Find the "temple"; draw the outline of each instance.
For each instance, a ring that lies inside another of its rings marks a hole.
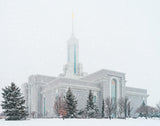
[[[67,62],[63,68],[63,72],[60,76],[56,77],[43,75],[32,75],[28,77],[28,82],[23,84],[22,87],[26,102],[26,106],[30,115],[35,114],[35,117],[57,117],[54,110],[54,102],[57,96],[61,95],[65,95],[65,92],[70,88],[76,97],[78,101],[78,110],[82,110],[86,107],[89,90],[93,91],[94,98],[94,102],[98,107],[101,113],[102,101],[109,97],[113,99],[116,102],[118,102],[118,99],[128,97],[132,109],[131,114],[132,117],[138,116],[136,114],[136,110],[144,101],[147,105],[147,99],[148,95],[146,89],[142,89],[129,87],[126,86],[126,82],[125,73],[104,69],[95,72],[90,74],[83,72],[82,64],[79,61],[79,41],[75,36],[73,30],[73,15],[72,17],[72,33],[67,43]]]

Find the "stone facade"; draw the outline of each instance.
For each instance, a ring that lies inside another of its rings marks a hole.
[[[105,70],[104,69],[99,71],[79,79],[73,79],[69,78],[57,77],[58,78],[53,77],[38,75],[33,75],[29,78],[29,82],[24,84],[23,86],[23,90],[25,97],[26,101],[26,105],[28,109],[29,114],[35,113],[36,118],[37,117],[56,117],[56,115],[54,112],[54,102],[57,96],[63,94],[64,96],[69,87],[78,100],[78,110],[84,109],[87,103],[87,99],[89,92],[89,90],[93,90],[92,91],[96,100],[95,104],[97,105],[100,111],[101,111],[102,105],[102,100],[107,98],[108,97],[112,97],[111,94],[111,90],[112,80],[116,80],[117,88],[116,90],[117,98],[116,97],[117,103],[119,98],[126,97],[124,96],[128,97],[130,102],[131,102],[132,112],[132,116],[136,116],[135,110],[141,105],[143,101],[147,103],[147,91],[148,90],[135,88],[127,87],[126,86],[125,74],[123,73],[113,71]]]

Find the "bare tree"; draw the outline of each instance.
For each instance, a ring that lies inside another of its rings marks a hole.
[[[156,105],[157,111],[157,116],[160,117],[160,102]]]
[[[145,117],[147,119],[149,111],[148,112],[149,108],[149,107],[143,102],[141,106],[135,111],[140,114],[138,115],[141,117]]]
[[[116,105],[114,100],[109,97],[107,99],[106,97],[105,104],[105,112],[107,117],[111,119],[113,114],[115,114],[116,110]]]
[[[37,112],[36,111],[32,111],[31,114],[32,118],[35,118]]]
[[[159,111],[160,111],[160,101],[156,106]]]
[[[131,112],[132,108],[131,109],[130,103],[127,97],[123,98],[120,98],[118,101],[118,115],[121,119],[122,118],[130,117]]]
[[[131,106],[131,102],[128,102],[127,107],[128,115],[129,119],[131,117],[131,113],[133,109]]]
[[[60,98],[58,97],[56,97],[54,104],[54,112],[55,112],[58,117],[59,115],[59,105],[60,107],[59,102]]]
[[[148,113],[149,117],[152,117],[150,118],[155,117],[159,117],[159,111],[157,107],[148,106]]]
[[[124,98],[120,98],[118,101],[118,117],[122,118],[123,117],[124,117],[125,103]]]
[[[66,105],[63,95],[59,96],[57,96],[54,103],[54,110],[57,116],[59,117],[63,117],[63,119],[66,115],[67,114],[66,109]]]
[[[147,105],[143,102],[141,106],[136,110],[137,114],[138,112],[140,117],[145,117],[147,120],[148,116],[150,118],[155,117],[159,117],[159,106],[158,105],[155,107],[149,106]]]
[[[5,117],[5,116],[3,112],[1,112],[0,115],[0,119],[6,118]]]
[[[125,97],[124,102],[124,110],[125,120],[128,114],[128,110],[127,112],[128,108],[128,99],[129,98]]]

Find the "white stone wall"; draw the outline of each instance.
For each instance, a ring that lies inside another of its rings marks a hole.
[[[45,97],[46,103],[45,110],[47,114],[46,113],[46,117],[56,117],[56,115],[54,111],[54,102],[57,95],[61,96],[62,94],[65,95],[69,87],[70,87],[72,92],[75,96],[78,102],[77,107],[78,111],[79,110],[85,109],[86,106],[89,93],[89,91],[90,89],[93,93],[95,97],[96,95],[96,103],[95,103],[98,107],[99,109],[100,107],[100,90],[96,90],[92,87],[85,88],[79,87],[79,89],[77,85],[76,87],[69,85],[71,84],[63,84],[65,85],[57,86],[55,88],[48,90],[44,90],[43,93],[43,97]],[[43,103],[42,110],[43,108],[43,114],[44,112],[44,105]]]
[[[28,107],[28,112],[31,118],[32,113],[35,112],[35,117],[42,117],[42,96],[41,92],[43,88],[44,85],[48,83],[45,82],[49,82],[55,79],[55,77],[46,76],[38,75],[33,75],[29,77],[27,85],[26,84],[25,89],[27,93],[26,95],[25,93],[25,97],[29,99],[26,99],[26,103],[27,103],[26,107]]]
[[[29,110],[29,89],[28,91],[29,86],[28,83],[24,83],[24,85],[23,83],[21,89],[22,87],[22,93],[24,97],[25,103],[25,105],[27,109],[28,112]]]
[[[89,92],[90,89],[96,97],[96,103],[101,113],[102,104],[102,100],[107,98],[111,96],[111,84],[113,79],[116,80],[117,86],[117,103],[119,98],[127,96],[131,102],[132,111],[132,115],[134,115],[134,111],[142,104],[143,100],[147,103],[147,91],[143,89],[133,88],[126,88],[126,85],[125,74],[113,71],[106,70],[103,70],[96,72],[78,80],[73,79],[61,78],[50,77],[39,75],[30,76],[29,79],[28,83],[27,83],[22,86],[23,92],[25,96],[26,102],[26,106],[28,106],[28,110],[30,115],[32,112],[36,112],[36,117],[41,117],[45,115],[45,117],[56,117],[55,113],[54,112],[54,104],[55,98],[56,96],[66,92],[70,86],[73,93],[76,97],[78,101],[78,110],[83,109],[86,107],[87,100]]]
[[[148,98],[147,90],[143,89],[134,88],[128,87],[126,87],[126,97],[129,99],[131,107],[131,116],[135,117],[139,115],[136,113],[137,108],[139,108],[142,104],[144,100],[145,104],[147,104],[147,96]]]

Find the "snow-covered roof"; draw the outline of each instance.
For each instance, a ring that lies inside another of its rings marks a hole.
[[[38,75],[33,75],[29,76],[28,81],[29,83],[33,83],[37,82],[35,83],[39,82],[43,83],[47,83],[57,78],[55,77],[43,75],[36,74]]]
[[[105,76],[109,75],[121,77],[125,78],[125,73],[114,71],[104,69],[100,70],[91,74],[88,75],[80,79],[83,80],[89,81],[93,82],[97,80],[103,79]]]
[[[75,87],[83,89],[89,89],[87,88],[92,89],[99,90],[99,87],[97,83],[85,81],[83,80],[79,80],[67,78],[63,78],[61,77],[59,78],[58,78],[50,82],[46,85],[44,86],[43,91],[50,90],[48,89],[59,87],[64,87],[68,86],[66,87],[70,87],[74,88]]]
[[[147,94],[147,89],[138,88],[130,87],[126,87],[126,92],[131,92],[142,93]]]
[[[48,83],[49,84],[56,84],[64,82],[67,83],[76,84],[89,85],[93,85],[91,86],[96,85],[96,83],[88,81],[76,79],[74,79],[59,77],[61,78],[58,78]]]
[[[141,96],[145,97],[143,96],[148,97],[149,95],[147,94],[147,90],[145,89],[138,88],[130,87],[126,87],[126,96]]]

